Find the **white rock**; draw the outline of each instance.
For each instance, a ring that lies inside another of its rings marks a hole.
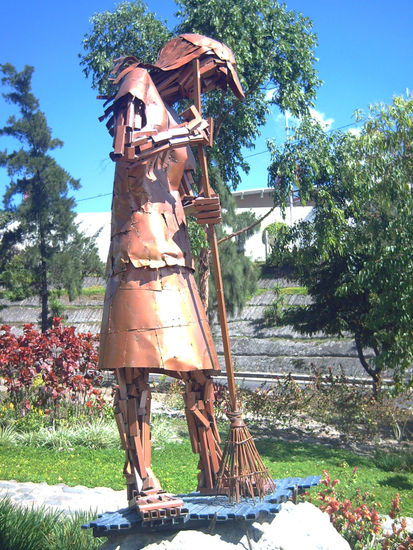
[[[349,544],[340,536],[331,523],[328,515],[322,512],[312,504],[308,503],[303,503],[296,505],[290,502],[283,504],[281,511],[276,516],[271,524],[262,525],[263,533],[258,548],[262,550],[350,550]]]
[[[126,490],[121,491],[117,491],[107,488],[96,488],[92,489],[83,486],[69,487],[61,483],[53,486],[43,483],[31,483],[33,482],[20,483],[13,480],[9,481],[0,481],[0,498],[7,497],[14,503],[23,506],[31,507],[33,505],[36,507],[44,506],[53,510],[68,512],[82,511],[87,512],[91,511],[94,514],[121,509],[127,506]]]
[[[385,534],[391,534],[392,532],[392,527],[394,520],[392,519],[388,516],[383,516],[383,522],[382,526]],[[409,533],[413,533],[413,518],[406,517],[406,528]],[[399,521],[396,522],[397,526],[401,525]],[[404,517],[403,514],[402,517]]]
[[[350,550],[350,546],[337,532],[332,525],[328,516],[308,502],[296,505],[289,502],[282,505],[282,509],[271,522],[255,522],[247,527],[253,550]],[[99,550],[233,550],[237,549],[248,550],[249,547],[244,525],[239,522],[230,522],[223,524],[217,524],[213,534],[201,531],[190,530],[173,533],[162,533],[126,535],[110,538]]]

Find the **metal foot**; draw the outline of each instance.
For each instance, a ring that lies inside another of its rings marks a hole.
[[[150,491],[140,492],[129,501],[129,508],[136,508],[141,515],[144,522],[150,522],[170,518],[174,518],[185,515],[189,512],[184,506],[184,501],[165,491],[152,490]]]

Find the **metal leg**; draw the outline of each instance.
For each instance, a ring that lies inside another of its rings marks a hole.
[[[213,382],[210,376],[203,371],[191,371],[181,374],[186,386],[186,392],[184,397],[185,403],[185,411],[192,448],[193,452],[200,455],[198,482],[198,489],[202,492],[213,492],[222,454],[219,445],[220,440],[214,413],[214,393]]]
[[[142,490],[161,489],[159,482],[151,471],[150,409],[150,389],[148,383],[149,374],[138,369],[116,369],[118,388],[115,395],[115,416],[121,439],[122,445],[125,450],[125,460],[124,473],[127,485],[128,501],[132,500]]]
[[[118,386],[115,396],[115,416],[125,454],[124,474],[127,486],[127,496],[130,507],[136,507],[141,514],[144,521],[152,521],[161,517],[179,516],[184,505],[183,501],[163,491],[159,482],[153,473],[151,467],[151,451],[150,418],[151,394],[148,382],[149,372],[145,369],[125,368],[116,370]]]

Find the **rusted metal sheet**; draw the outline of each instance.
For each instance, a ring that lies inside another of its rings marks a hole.
[[[197,34],[187,34],[179,36],[167,43],[161,51],[154,67],[162,71],[153,74],[153,78],[163,97],[171,101],[184,97],[193,98],[193,86],[191,61],[198,58],[200,62],[200,71],[202,79],[202,93],[212,89],[221,88],[225,90],[228,85],[239,100],[244,98],[244,94],[236,72],[236,64],[234,55],[228,47],[216,40]],[[179,74],[179,79],[171,79],[169,71],[174,71]]]
[[[192,200],[190,187],[191,172],[196,167],[189,144],[210,143],[209,125],[192,106],[184,115],[185,122],[180,122],[168,102],[173,100],[168,91],[186,75],[187,88],[179,90],[179,97],[185,97],[193,85],[192,59],[201,59],[201,74],[206,89],[231,87],[240,98],[243,91],[236,76],[234,55],[227,47],[212,39],[190,34],[175,38],[164,47],[154,65],[142,65],[133,57],[117,60],[114,80],[119,86],[117,93],[110,101],[103,117],[109,117],[108,128],[114,139],[113,159],[116,163],[112,208],[111,242],[107,265],[108,280],[101,333],[100,368],[111,369],[126,367],[186,371],[198,369],[220,370],[209,326],[192,277],[193,261],[182,200],[189,197],[194,205],[191,212],[201,224],[221,222],[218,199]]]
[[[219,446],[211,393],[210,372],[219,371],[219,363],[206,315],[193,276],[193,262],[183,204],[202,226],[221,222],[219,200],[215,195],[197,199],[190,190],[195,162],[190,146],[212,145],[213,121],[203,120],[198,109],[193,106],[182,114],[182,123],[170,105],[175,99],[188,97],[196,82],[199,90],[199,76],[195,79],[191,61],[200,58],[203,91],[230,86],[239,98],[244,97],[235,70],[235,60],[230,50],[216,41],[197,35],[181,35],[163,47],[156,65],[145,66],[133,57],[118,59],[114,71],[114,82],[119,85],[116,95],[108,100],[104,118],[108,118],[107,127],[113,138],[112,158],[116,163],[112,208],[111,242],[107,265],[107,282],[101,331],[99,368],[116,370],[118,385],[115,413],[125,453],[125,474],[129,506],[136,507],[148,519],[179,515],[184,502],[174,498],[166,498],[150,467],[151,457],[149,424],[150,408],[149,372],[165,372],[185,382],[186,413],[193,449],[201,453],[198,489],[213,493],[222,456]]]

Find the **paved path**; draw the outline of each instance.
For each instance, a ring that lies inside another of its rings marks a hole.
[[[53,485],[49,485],[46,483],[20,483],[13,480],[7,481],[0,481],[0,498],[8,496],[14,503],[26,506],[32,506],[39,507],[44,506],[53,510],[68,512],[83,511],[90,511],[93,513],[98,513],[108,511],[114,511],[127,506],[126,490],[120,491],[115,491],[111,489],[102,487],[92,489],[82,486],[70,487],[63,484]]]

